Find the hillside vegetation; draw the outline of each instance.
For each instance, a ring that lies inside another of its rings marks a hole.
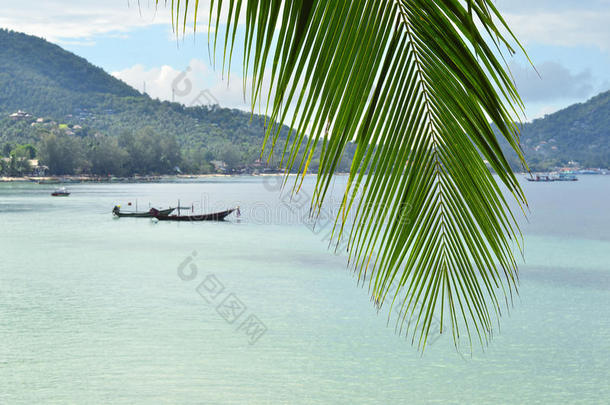
[[[32,154],[48,167],[51,174],[87,173],[101,175],[121,175],[174,173],[178,169],[184,173],[241,172],[274,171],[277,167],[288,128],[283,128],[279,146],[271,157],[266,156],[259,162],[265,129],[263,117],[217,106],[187,107],[180,104],[151,99],[82,58],[42,39],[24,34],[0,29],[0,158],[0,173],[18,175],[32,169],[19,161]],[[522,126],[522,146],[530,168],[535,171],[546,170],[575,161],[582,167],[610,167],[610,92],[605,92],[584,103],[575,105]],[[344,171],[349,168],[355,147],[350,143],[338,170]],[[516,171],[522,168],[515,154],[507,151],[509,160]],[[320,162],[315,155],[308,171],[315,172]],[[504,150],[509,151],[508,145],[502,144]]]
[[[598,168],[610,168],[610,91],[599,94],[584,103],[575,104],[557,112],[535,120],[522,126],[522,133],[521,142],[524,153],[530,168],[535,171],[543,171],[560,166],[564,166],[571,162],[581,167]],[[509,153],[510,160],[515,169],[520,168],[516,155]],[[502,145],[504,150],[508,150],[508,145]]]
[[[40,38],[0,29],[0,144],[0,153],[6,162],[19,145],[31,144],[43,164],[48,165],[52,174],[79,173],[126,175],[172,173],[178,168],[183,172],[193,173],[226,172],[249,172],[277,169],[282,147],[277,149],[272,157],[266,156],[259,162],[265,129],[263,117],[238,110],[221,108],[217,106],[187,107],[177,103],[161,102],[137,91],[84,59]],[[350,161],[347,157],[342,164],[343,169],[349,167]],[[319,162],[316,158],[310,167],[314,172]],[[281,139],[285,139],[288,129],[283,127]]]

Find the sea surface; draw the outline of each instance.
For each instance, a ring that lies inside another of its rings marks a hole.
[[[346,256],[328,249],[328,222],[313,229],[307,222],[307,200],[316,177],[307,177],[301,199],[280,194],[276,177],[235,177],[162,184],[73,184],[70,198],[51,198],[53,186],[21,183],[0,184],[0,404],[223,404],[227,403],[308,404],[518,404],[609,403],[610,392],[610,176],[582,176],[577,183],[523,183],[530,204],[527,219],[518,213],[524,234],[525,254],[520,266],[520,289],[510,313],[502,315],[501,327],[486,350],[455,350],[449,335],[439,338],[421,354],[372,304],[368,293],[346,267]],[[120,204],[123,210],[175,206],[179,198],[183,213],[219,210],[239,205],[242,214],[223,223],[156,223],[148,219],[112,218],[112,206]],[[346,178],[338,177],[334,195],[338,197]]]

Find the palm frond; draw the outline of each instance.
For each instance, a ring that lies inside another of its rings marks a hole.
[[[520,247],[520,232],[499,184],[523,207],[527,201],[501,150],[490,120],[521,158],[518,129],[514,123],[523,106],[503,62],[502,51],[514,52],[511,43],[520,46],[491,0],[399,0],[267,1],[211,0],[210,25],[215,14],[214,38],[218,37],[220,24],[226,24],[223,61],[232,57],[238,24],[244,24],[244,78],[252,77],[251,106],[268,96],[267,112],[271,123],[286,124],[292,128],[284,147],[282,165],[300,169],[292,190],[297,191],[316,148],[321,147],[320,165],[312,203],[312,215],[318,215],[347,144],[354,141],[357,145],[340,211],[333,230],[333,242],[347,237],[349,262],[362,280],[368,280],[373,301],[380,306],[386,301],[401,306],[396,326],[415,325],[407,335],[423,349],[434,317],[440,316],[443,333],[449,323],[454,339],[476,337],[484,346],[493,332],[495,321],[517,288],[517,266],[513,251],[515,244]],[[281,125],[268,125],[264,140],[266,149],[277,147]],[[263,77],[266,70],[271,75],[271,88],[263,88]],[[180,11],[188,13],[187,2],[182,9],[174,4],[177,25]],[[228,12],[229,19],[220,22],[221,12]],[[354,223],[346,223],[350,212]],[[485,161],[496,174],[495,179]]]

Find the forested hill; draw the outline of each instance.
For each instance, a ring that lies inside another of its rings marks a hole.
[[[526,124],[522,128],[522,134],[521,143],[530,168],[535,171],[547,170],[554,167],[567,165],[569,161],[576,161],[580,167],[603,168],[610,168],[610,91],[599,94],[584,103],[575,104],[569,107]],[[517,168],[519,168],[515,154],[510,154],[511,162]]]
[[[123,97],[140,95],[137,91],[81,58],[57,46],[39,38],[20,33],[0,30],[0,75],[2,86],[0,101],[3,108],[14,109],[18,108],[39,109],[37,113],[47,115],[67,114],[72,107],[71,102],[79,99],[78,95],[89,95],[97,93]],[[60,102],[51,102],[59,98]]]
[[[0,29],[0,157],[8,157],[19,145],[30,144],[36,149],[38,157],[51,168],[51,172],[77,172],[101,174],[165,173],[180,167],[183,172],[196,173],[269,169],[269,165],[258,163],[264,134],[263,118],[243,111],[213,107],[185,107],[179,103],[161,102],[139,92],[84,59],[42,39],[24,34]],[[270,167],[277,164],[280,151],[276,151]],[[222,160],[227,165],[219,167],[209,163]],[[344,159],[342,166],[349,167],[349,159]],[[314,161],[310,167],[314,170],[319,162]],[[150,142],[157,144],[157,149],[149,147]],[[283,128],[282,135],[286,134],[288,128]],[[155,166],[156,161],[165,162]],[[69,152],[76,156],[65,156]]]
[[[30,168],[16,164],[26,156],[37,158],[55,174],[80,173],[128,175],[132,174],[171,173],[177,167],[187,173],[258,171],[275,169],[282,147],[278,148],[270,165],[258,162],[264,135],[263,118],[242,111],[213,107],[185,107],[180,104],[153,100],[80,57],[42,39],[24,34],[0,29],[0,175],[17,175],[26,173]],[[583,167],[610,167],[610,92],[605,92],[582,104],[577,104],[522,126],[522,145],[531,170],[544,170],[576,161]],[[350,167],[354,145],[350,146],[338,170],[345,171]],[[522,169],[515,154],[508,152],[509,159],[516,170]],[[319,163],[315,157],[308,169],[315,172]],[[283,137],[288,128],[282,128]]]

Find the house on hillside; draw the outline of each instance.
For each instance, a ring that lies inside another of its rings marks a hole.
[[[24,111],[20,110],[18,110],[18,111],[9,115],[10,118],[16,120],[20,120],[32,118],[32,115]]]
[[[209,163],[213,165],[216,172],[221,173],[226,173],[227,171],[227,164],[223,161],[217,160],[213,160]]]
[[[14,162],[12,157],[2,157],[0,160],[3,161],[5,166],[10,167],[14,164],[21,169],[17,169],[24,174],[28,174],[35,177],[45,177],[49,169],[46,165],[41,165],[37,159],[27,159],[24,157],[16,157],[16,163]],[[27,160],[27,166],[22,164]],[[25,166],[28,168],[24,170]]]
[[[48,166],[42,165],[40,163],[38,159],[31,159],[27,161],[32,169],[31,174],[31,175],[35,177],[45,177],[49,169]]]

